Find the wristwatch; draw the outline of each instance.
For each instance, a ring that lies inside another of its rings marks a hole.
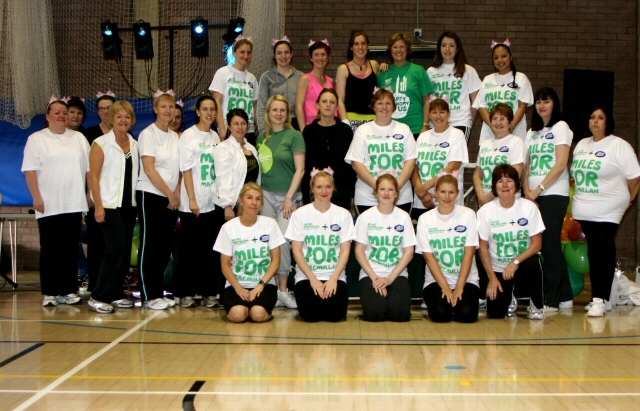
[[[543,190],[544,192],[545,188],[543,184],[539,184],[538,186],[542,192]]]
[[[259,280],[258,284],[264,286],[265,286],[265,282],[261,279],[262,280]]]
[[[517,258],[516,258],[511,261],[517,266],[519,266],[520,262]]]

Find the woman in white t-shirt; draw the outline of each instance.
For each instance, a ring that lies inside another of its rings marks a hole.
[[[492,190],[497,199],[482,206],[477,214],[479,241],[479,252],[482,264],[489,278],[487,289],[487,317],[492,318],[505,318],[513,297],[531,297],[528,318],[538,320],[544,319],[542,280],[539,252],[541,248],[541,233],[545,228],[537,206],[531,201],[516,197],[516,192],[520,191],[520,178],[517,170],[509,164],[499,164],[492,172]]]
[[[249,319],[255,322],[264,322],[269,320],[277,299],[277,289],[274,278],[280,262],[280,247],[285,241],[275,220],[269,217],[259,215],[263,202],[263,190],[257,183],[251,182],[244,185],[239,195],[238,206],[238,216],[223,225],[213,248],[220,253],[221,269],[227,281],[224,300],[224,307],[230,322],[240,323]]]
[[[473,177],[473,184],[479,206],[481,206],[493,200],[495,195],[492,189],[492,174],[495,167],[500,164],[511,164],[521,176],[524,164],[524,151],[522,139],[510,133],[510,126],[514,120],[514,114],[509,105],[500,103],[491,108],[490,118],[490,122],[494,137],[484,142],[480,145],[476,167]],[[520,197],[519,191],[516,197]]]
[[[533,104],[533,95],[531,85],[527,76],[516,70],[513,60],[510,40],[506,40],[500,43],[493,41],[491,46],[494,65],[496,72],[487,76],[483,79],[481,88],[473,105],[478,110],[483,122],[480,137],[480,144],[493,137],[489,114],[494,105],[502,103],[509,105],[515,114],[511,126],[512,134],[524,139],[527,131],[526,118],[527,108]]]
[[[163,296],[164,273],[170,258],[174,245],[174,235],[180,201],[180,175],[179,136],[168,127],[175,114],[175,99],[172,95],[164,93],[157,96],[154,102],[154,110],[157,116],[155,122],[141,132],[138,140],[141,168],[138,179],[136,198],[138,207],[140,231],[139,266],[142,285],[141,296],[147,308],[163,310],[175,305],[175,301]]]
[[[78,304],[82,300],[76,295],[77,289],[78,248],[82,217],[82,213],[88,211],[87,200],[85,188],[86,176],[89,170],[89,145],[85,137],[79,132],[67,129],[68,113],[66,102],[52,97],[52,101],[46,107],[46,128],[30,135],[25,146],[22,167],[33,202],[40,238],[40,272],[41,292],[44,297],[42,306],[55,306],[59,304]]]
[[[396,108],[396,103],[393,93],[386,89],[378,89],[374,94],[371,104],[376,116],[375,120],[362,125],[357,129],[345,158],[346,162],[351,164],[357,175],[354,200],[358,213],[362,213],[366,210],[377,205],[378,201],[375,196],[376,180],[381,175],[388,174],[397,179],[399,191],[397,200],[398,207],[406,212],[410,212],[413,195],[410,182],[417,156],[417,145],[410,128],[405,124],[395,121],[391,117]]]
[[[295,288],[294,292],[300,316],[303,320],[310,322],[326,321],[337,322],[345,319],[348,305],[348,289],[345,270],[349,257],[351,242],[355,237],[355,231],[351,214],[344,208],[332,204],[330,200],[334,190],[333,174],[331,169],[319,171],[315,168],[311,173],[311,190],[313,202],[294,211],[284,237],[291,240],[293,254],[296,264]]]
[[[455,174],[457,178],[459,191],[463,190],[464,173],[459,170],[469,162],[466,143],[463,132],[449,125],[451,113],[447,99],[435,98],[429,102],[429,115],[434,128],[421,133],[417,140],[418,154],[415,167],[411,178],[415,191],[411,216],[416,221],[424,212],[434,207],[434,187],[440,173]],[[463,196],[459,196],[457,201],[461,206],[464,202]]]
[[[424,214],[418,219],[416,253],[423,255],[427,263],[423,293],[425,302],[428,308],[428,316],[435,322],[448,322],[452,320],[465,323],[475,322],[478,316],[479,280],[474,255],[478,245],[477,222],[475,213],[469,208],[456,204],[456,199],[459,194],[458,181],[453,175],[440,175],[436,183],[435,194],[438,200],[438,207]]]
[[[471,129],[477,115],[477,108],[471,108],[482,84],[476,71],[472,66],[468,65],[461,41],[457,33],[446,31],[440,35],[437,44],[437,51],[433,66],[428,69],[427,73],[434,87],[434,95],[438,97],[448,97],[449,108],[451,112],[450,125],[462,131],[466,141],[469,140]]]
[[[528,131],[525,142],[526,162],[522,180],[524,192],[527,198],[537,203],[546,228],[542,235],[542,248],[544,283],[545,310],[554,312],[561,308],[570,309],[573,305],[573,295],[566,263],[562,252],[561,233],[565,215],[569,202],[569,174],[567,168],[573,133],[566,122],[562,121],[559,98],[553,88],[545,87],[538,90],[535,95],[535,109],[532,116],[532,128]]]
[[[610,108],[605,104],[595,104],[589,119],[589,128],[593,136],[582,140],[575,146],[570,172],[576,183],[572,207],[573,217],[580,223],[588,244],[588,256],[593,300],[585,308],[590,316],[603,316],[611,307],[610,296],[615,267],[616,248],[615,235],[626,210],[635,202],[640,186],[640,168],[637,157],[632,146],[624,140],[612,134],[615,123]]]
[[[411,219],[408,213],[395,206],[399,193],[399,185],[397,179],[389,174],[383,174],[376,179],[374,194],[378,199],[378,205],[367,210],[358,217],[356,224],[356,239],[355,252],[356,258],[361,267],[359,279],[361,304],[363,308],[363,321],[391,321],[402,322],[410,320],[411,293],[408,277],[407,266],[413,257],[416,240]]]
[[[250,37],[245,39],[240,36],[235,41],[233,54],[236,60],[233,65],[225,66],[217,70],[209,87],[212,92],[218,108],[216,120],[222,141],[228,137],[227,130],[226,115],[230,109],[236,108],[244,110],[249,116],[247,139],[251,144],[255,145],[257,132],[255,115],[258,96],[258,83],[256,77],[251,73],[247,69],[252,59],[253,44]]]
[[[175,293],[180,299],[180,305],[185,308],[195,307],[194,294],[202,295],[202,305],[211,308],[217,305],[214,280],[216,277],[213,246],[221,225],[216,224],[213,185],[216,179],[216,170],[213,154],[214,148],[221,142],[218,134],[211,128],[216,118],[217,108],[215,101],[211,96],[201,96],[197,101],[195,107],[197,117],[196,124],[185,131],[179,141],[180,161],[180,169],[182,173],[179,213],[182,228],[180,236],[180,257],[177,272],[176,289]]]

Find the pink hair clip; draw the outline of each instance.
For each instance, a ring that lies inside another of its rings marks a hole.
[[[312,178],[316,176],[321,171],[333,176],[334,172],[331,168],[332,167],[327,167],[322,170],[320,170],[315,167],[311,170],[310,175]]]
[[[169,96],[175,97],[175,93],[173,89],[170,89],[166,91],[162,91],[162,90],[158,88],[156,92],[155,92],[153,96],[154,98],[155,99],[164,94],[171,95]]]
[[[80,98],[80,99],[83,103],[87,103],[85,101],[85,98]]]
[[[103,94],[101,91],[98,91],[97,95],[96,93],[96,98],[99,98],[106,95],[107,96],[113,97],[115,100],[116,96],[115,93],[109,89],[107,92]]]
[[[431,94],[429,98],[429,102],[431,102],[437,99],[439,99],[444,100],[448,105],[450,102],[450,97],[449,95],[441,96],[436,96],[435,94]]]
[[[60,99],[64,102],[67,103],[71,100],[71,97],[69,96],[64,96]]]
[[[288,43],[291,44],[290,40],[289,39],[285,34],[284,37],[280,39],[272,39],[272,46],[275,46],[276,43],[283,41]]]
[[[58,99],[55,94],[52,94],[52,95],[48,103],[49,106],[52,102],[58,101]]]
[[[491,45],[492,51],[496,46],[500,45],[503,45],[511,49],[511,43],[509,39],[508,38],[501,42],[497,42],[494,40],[492,40]]]
[[[252,43],[253,43],[253,36],[245,37],[241,34],[235,39],[234,43],[234,47],[236,43],[241,40],[246,40]]]
[[[373,94],[377,93],[380,90],[386,90],[392,93],[393,93],[393,89],[390,87],[380,87],[374,86]]]
[[[448,175],[458,178],[459,174],[459,170],[455,170],[455,171],[449,173],[442,171],[440,171],[437,175],[437,177],[436,181],[437,183],[437,180],[446,175]]]
[[[184,109],[184,101],[182,99],[178,99],[176,102],[177,105]]]
[[[327,47],[328,46],[330,45],[328,39],[326,38],[320,41],[320,42],[324,43]],[[317,42],[312,39],[310,39],[310,41],[308,45],[308,49],[309,48],[314,44]]]

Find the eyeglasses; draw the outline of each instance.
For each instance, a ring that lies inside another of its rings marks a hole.
[[[98,111],[109,111],[111,107],[112,106],[109,106],[105,107],[98,107]]]

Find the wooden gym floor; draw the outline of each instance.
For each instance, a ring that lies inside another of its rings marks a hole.
[[[5,286],[0,293],[0,409],[57,410],[300,410],[376,410],[393,411],[416,410],[634,410],[640,408],[640,307],[620,306],[604,318],[587,318],[583,309],[589,294],[584,291],[573,310],[548,315],[544,321],[529,321],[522,304],[514,318],[488,321],[483,314],[477,324],[432,324],[416,304],[410,323],[365,323],[356,318],[360,311],[357,301],[351,304],[346,322],[309,324],[297,320],[295,310],[275,309],[275,319],[265,324],[231,324],[225,320],[223,310],[176,308],[161,312],[138,308],[104,316],[89,310],[87,305],[42,308],[40,293],[20,273],[20,291],[14,291]]]

